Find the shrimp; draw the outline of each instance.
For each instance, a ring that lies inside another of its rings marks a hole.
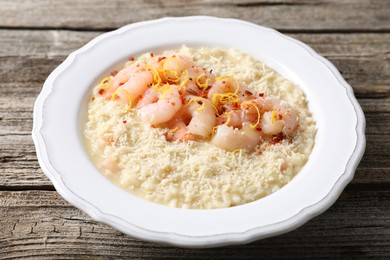
[[[190,67],[194,65],[191,59],[185,56],[179,55],[174,55],[161,61],[162,66],[161,67],[159,71],[160,76],[163,81],[176,82],[180,80],[180,77],[185,70]]]
[[[212,100],[213,96],[216,94],[221,94],[231,92],[231,93],[235,93],[240,86],[239,85],[238,80],[237,82],[234,78],[228,77],[226,78],[217,79],[212,86],[208,93],[208,99]]]
[[[168,121],[173,118],[175,114],[179,111],[182,106],[182,102],[181,97],[179,91],[175,86],[176,85],[171,85],[171,89],[166,90],[166,92],[161,95],[156,103],[149,104],[139,109],[138,112],[139,116],[145,121],[152,125],[157,125]]]
[[[240,129],[238,129],[224,125],[219,125],[215,134],[211,141],[212,144],[228,151],[233,151],[239,149],[245,149],[250,152],[261,142],[261,138],[260,131],[254,129],[247,125],[244,126]]]
[[[249,90],[248,86],[242,83],[241,82],[240,87],[238,92],[238,96],[242,102],[245,101],[252,100],[254,98],[254,94]]]
[[[174,55],[162,61],[163,67],[164,70],[175,71],[179,74],[178,76],[186,69],[194,65],[193,64],[192,60],[189,57],[181,55]]]
[[[212,87],[212,86],[215,82],[215,75],[213,75],[211,71],[212,70],[208,71],[204,68],[201,69],[196,67],[195,68],[189,69],[189,75],[191,75],[191,70],[195,70],[196,73],[194,73],[193,77],[197,85],[204,91]]]
[[[202,93],[201,89],[197,86],[196,81],[197,78],[200,74],[200,70],[197,68],[190,68],[185,70],[182,74],[180,78],[180,83],[181,87],[184,91],[184,95],[188,94],[193,95],[200,96]]]
[[[208,73],[205,69],[201,69],[197,67],[192,66],[192,67],[187,69],[182,73],[181,78],[181,85],[185,92],[184,94],[187,94],[205,97],[207,89],[210,88],[213,83],[216,77],[209,72]]]
[[[239,81],[234,78],[229,76],[225,76],[217,78],[216,79],[210,90],[208,94],[208,98],[211,99],[215,95],[213,94],[233,93],[237,95],[240,99],[241,100],[245,101],[246,100],[253,99],[253,94],[248,88],[246,84],[238,82]]]
[[[147,65],[153,66],[156,70],[162,70],[175,71],[180,74],[187,68],[191,67],[193,64],[192,60],[189,57],[181,55],[157,55],[147,61]]]
[[[280,107],[279,113],[280,113],[285,125],[282,132],[288,137],[292,138],[295,134],[298,128],[299,120],[299,118],[294,109],[290,107],[286,106],[281,108]]]
[[[150,104],[153,103],[157,102],[159,98],[160,94],[161,93],[157,92],[152,88],[148,88],[144,93],[137,104],[137,107],[138,109]]]
[[[195,138],[193,135],[188,132],[188,129],[184,121],[179,118],[175,118],[164,124],[164,126],[170,129],[167,133],[166,131],[166,137],[167,141],[173,141],[177,140],[182,142],[186,142],[190,140],[194,140]]]
[[[225,75],[217,78],[212,72],[195,66],[192,59],[186,56],[172,53],[157,56],[143,57],[141,63],[133,64],[123,69],[110,81],[105,78],[101,83],[101,90],[106,98],[114,99],[123,104],[131,107],[136,106],[140,118],[154,127],[168,128],[164,135],[167,141],[209,140],[214,145],[228,151],[243,149],[250,151],[254,150],[262,141],[271,139],[274,143],[287,137],[292,138],[296,133],[298,126],[298,116],[294,109],[275,98],[264,98],[262,93],[256,98],[247,85],[230,76]]]
[[[131,106],[136,103],[139,98],[148,88],[153,82],[153,75],[151,71],[143,69],[136,70],[131,74],[129,74],[134,66],[129,66],[127,71],[122,74],[120,71],[117,75],[121,74],[116,81],[115,76],[113,80],[114,82],[113,84],[104,95],[107,98],[119,98],[120,103],[124,105],[128,104]],[[119,85],[116,83],[129,77],[124,84],[120,83]]]
[[[197,68],[188,68],[182,73],[181,78],[181,85],[185,92],[184,94],[190,93],[188,94],[193,95],[201,96],[201,90],[196,83],[196,80],[197,78],[200,74],[200,70]]]
[[[276,135],[281,132],[286,136],[292,138],[297,130],[298,126],[298,117],[294,109],[287,106],[281,106],[272,111],[265,112],[260,122],[260,127],[262,128],[262,132],[267,135]]]
[[[211,104],[209,100],[203,98],[191,96],[187,96],[187,105],[183,106],[180,111],[176,113],[174,117],[168,122],[161,126],[173,129],[175,129],[174,133],[169,135],[170,140],[176,140],[185,141],[203,138],[205,139],[210,138],[216,121],[216,117],[214,109]]]
[[[252,100],[248,101],[241,104],[241,108],[249,115],[259,113],[261,114],[261,118],[259,124],[264,137],[268,138],[273,135],[281,133],[288,137],[293,137],[298,127],[298,117],[294,109],[285,104],[281,104],[280,101],[274,98],[259,98]]]
[[[148,61],[147,64],[152,66],[157,70],[158,70],[162,69],[162,62],[168,57],[161,55],[157,55],[159,56],[155,56]]]
[[[277,120],[276,117],[275,111],[267,111],[269,112],[265,112],[261,118],[260,122],[260,126],[262,130],[262,132],[266,135],[276,135],[281,132],[283,131],[284,126],[284,122],[281,120]]]
[[[241,110],[232,110],[225,112],[218,117],[217,120],[217,125],[225,124],[225,125],[234,127],[239,128],[241,128],[242,124],[242,119],[244,112]]]
[[[188,107],[189,112],[192,118],[188,125],[188,133],[206,138],[208,138],[211,136],[213,128],[216,122],[216,118],[215,111],[210,101],[206,99],[202,98],[194,97],[195,101],[190,103]]]
[[[133,63],[133,65],[126,67],[121,70],[114,76],[112,80],[112,84],[110,88],[104,93],[104,96],[107,98],[111,98],[112,94],[121,86],[127,82],[130,78],[139,68],[135,65]]]
[[[257,113],[257,109],[262,114],[268,111],[272,111],[275,108],[280,106],[280,101],[274,98],[268,98],[258,97],[260,98],[253,99],[242,103],[240,108],[248,113]]]
[[[126,90],[129,95],[131,99],[132,104],[136,104],[135,103],[139,98],[150,86],[153,82],[153,73],[149,70],[142,69],[144,70],[137,71],[122,87]]]

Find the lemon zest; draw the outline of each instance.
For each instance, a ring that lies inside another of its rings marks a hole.
[[[162,92],[166,90],[170,87],[169,83],[166,83],[166,84],[159,88],[155,88],[153,89],[157,92]]]
[[[196,110],[198,112],[200,112],[204,110],[205,106],[205,102],[203,100],[202,103]]]
[[[112,78],[110,77],[106,77],[104,78],[103,78],[99,84],[100,88],[105,90],[111,87],[112,85]]]
[[[130,93],[122,87],[118,88],[117,91],[116,89],[112,95],[111,99],[114,100],[115,100],[115,96],[118,96],[117,93],[119,90],[123,90],[126,94],[128,99],[128,105],[130,109],[132,107],[132,103]]]
[[[166,78],[170,81],[176,82],[179,81],[179,77],[177,76],[178,72],[173,70],[169,70],[165,69],[166,63],[167,62],[172,60],[176,61],[176,62],[179,67],[179,63],[175,57],[171,57],[171,58],[166,59],[163,61],[162,68],[160,71],[164,74],[165,78]],[[173,79],[167,76],[167,72],[168,72],[174,75],[174,77]]]
[[[188,77],[189,73],[187,69],[185,69],[182,73],[182,75],[180,76],[184,77]]]
[[[176,75],[178,74],[177,71],[171,70],[162,70],[160,71],[164,74],[165,78],[167,78],[168,81],[175,82],[177,82],[181,79]],[[168,76],[167,73],[169,74],[169,73],[173,75],[173,78]]]
[[[216,113],[215,113],[218,117],[219,113],[219,112],[217,108],[213,103],[212,106],[214,109]]]
[[[218,80],[227,79],[231,79],[235,81],[236,85],[236,90],[235,90],[234,94],[237,94],[239,90],[240,86],[240,85],[237,79],[231,76],[227,75],[222,75],[224,76],[221,76],[215,79],[216,81]]]
[[[247,102],[241,103],[245,105],[250,105],[254,107],[256,109],[258,117],[257,115],[257,122],[254,124],[250,125],[251,128],[254,128],[258,126],[260,122],[261,115],[259,109],[256,105],[249,101],[245,101]]]
[[[115,95],[116,97],[118,90],[121,88],[117,88],[119,89],[116,89],[113,93],[111,97],[111,100],[115,100]]]
[[[218,94],[213,94],[212,99],[212,104],[216,106],[219,104],[217,103],[225,104],[229,102],[239,102],[240,100],[238,96],[234,93],[230,92],[226,93],[222,93],[224,94],[216,93]]]
[[[150,65],[146,65],[145,68],[146,69],[151,69],[153,72],[153,78],[155,83],[152,86],[153,89],[155,89],[160,85],[162,81],[158,71],[154,66]]]
[[[172,129],[170,129],[171,134],[172,133],[174,133],[180,128],[176,127]]]
[[[181,81],[181,82],[179,86],[180,89],[184,87],[184,86],[189,80],[189,78],[187,77],[185,78]]]
[[[186,104],[185,105],[185,106],[189,106],[191,103],[195,101],[195,97],[191,98],[190,98]]]
[[[200,104],[196,103],[199,105],[200,105],[198,108],[194,109],[198,112],[200,112],[204,110],[205,106],[205,101],[202,100],[202,98],[196,97],[192,97],[187,103],[185,106],[189,106],[192,103],[197,101],[201,101],[202,103],[201,105]]]
[[[274,109],[271,114],[271,122],[274,123],[276,119],[276,112]]]
[[[211,133],[211,137],[212,139],[215,135],[218,129],[218,126],[214,126],[212,129]]]
[[[227,119],[225,123],[224,123],[227,127],[231,120],[231,117],[232,111],[227,112],[225,114],[227,115],[223,117],[227,117]]]
[[[209,77],[208,79],[206,75],[204,72],[198,76],[196,80],[196,84],[204,91],[208,88],[208,85],[210,81]],[[201,83],[199,82],[200,78],[201,78],[203,77],[207,78],[205,82],[206,83]]]

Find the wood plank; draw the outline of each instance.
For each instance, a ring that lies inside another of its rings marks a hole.
[[[68,55],[73,51],[81,47],[94,38],[103,33],[104,32],[86,32],[59,30],[0,30],[0,57],[15,56],[23,57],[28,56],[46,57],[51,58],[57,56],[63,57]]]
[[[32,56],[32,55],[48,57],[57,56],[66,56],[72,51],[86,44],[87,42],[100,35],[105,32],[57,30],[14,30],[10,29],[4,30],[0,30],[0,57],[7,56]],[[290,36],[306,43],[322,55],[329,57],[372,57],[380,59],[389,58],[390,33],[351,33],[347,34],[341,33],[287,33],[286,35]]]
[[[390,254],[390,134],[390,1],[384,0],[205,0],[147,0],[84,1],[74,0],[54,1],[0,0],[0,236],[0,259],[132,259],[157,258],[232,259],[241,258],[290,259],[294,258],[365,259],[388,259]],[[62,199],[39,167],[31,137],[33,103],[49,73],[64,60],[67,55],[104,31],[114,29],[129,23],[169,16],[183,16],[196,14],[241,18],[255,23],[276,28],[308,44],[335,64],[354,89],[356,95],[365,112],[367,123],[367,149],[353,181],[349,184],[335,204],[326,212],[293,232],[246,245],[204,250],[184,249],[162,246],[136,240],[94,220]],[[67,29],[71,30],[51,30],[47,29]]]
[[[37,257],[41,259],[56,259],[61,257],[84,259],[101,257],[108,258],[164,257],[175,258],[216,258],[220,259],[233,258],[247,258],[256,257],[260,255],[269,258],[287,258],[298,257],[302,258],[327,257],[331,258],[344,257],[346,252],[350,258],[384,257],[390,253],[390,191],[385,189],[369,190],[361,190],[357,191],[352,188],[347,188],[335,204],[328,211],[312,220],[300,228],[289,233],[251,243],[247,245],[203,250],[173,248],[139,241],[123,234],[106,225],[95,222],[88,216],[61,199],[56,192],[44,191],[0,192],[0,259],[28,257]]]
[[[389,75],[390,67],[390,34],[385,34],[381,35],[375,34],[321,34],[317,35],[309,34],[291,34],[290,36],[302,41],[307,44],[320,54],[329,59],[339,70],[347,81],[354,87],[355,93],[358,97],[367,98],[388,97],[390,86]]]
[[[243,18],[249,21],[282,30],[305,31],[375,31],[390,30],[389,18],[390,6],[389,2],[385,0],[334,1],[330,0],[316,1],[302,0],[298,1],[288,0],[251,0],[241,1],[211,0],[207,1],[197,0],[185,1],[167,0],[163,1],[155,0],[144,1],[140,0],[134,0],[130,3],[124,0],[108,1],[101,0],[80,2],[75,0],[58,1],[42,0],[32,2],[24,0],[3,0],[0,6],[0,27],[5,28],[58,28],[81,29],[110,29],[119,27],[129,23],[159,18],[166,16],[174,16],[205,15],[236,18]]]

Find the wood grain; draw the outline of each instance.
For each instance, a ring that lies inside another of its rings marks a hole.
[[[390,253],[390,38],[390,0],[188,0],[136,0],[96,1],[72,0],[57,1],[45,0],[0,0],[0,259],[147,259],[151,258],[210,259],[263,258],[294,259],[311,258],[330,259],[389,259]],[[134,22],[169,16],[200,15],[238,18],[278,29],[306,43],[333,63],[352,87],[365,113],[367,124],[367,149],[353,181],[347,187],[335,204],[327,211],[296,230],[283,235],[240,246],[201,250],[174,248],[139,241],[123,234],[106,225],[98,223],[62,199],[39,167],[31,137],[33,105],[45,79],[69,54],[103,32]]]
[[[46,191],[0,192],[0,223],[2,227],[0,231],[0,259],[19,258],[34,256],[40,259],[54,259],[66,257],[70,259],[85,259],[103,257],[109,257],[117,259],[144,257],[165,258],[206,258],[212,256],[219,259],[231,258],[246,258],[256,256],[284,258],[288,259],[293,255],[298,255],[302,258],[363,257],[384,257],[390,253],[390,191],[381,189],[358,190],[347,188],[335,205],[325,213],[296,230],[287,234],[251,243],[247,245],[204,250],[184,249],[161,246],[136,240],[129,237],[103,224],[99,224],[61,199],[56,192]]]
[[[390,27],[389,17],[390,6],[387,0],[361,0],[357,1],[347,0],[342,1],[278,0],[269,1],[263,0],[230,1],[222,0],[210,0],[206,1],[198,0],[187,1],[183,0],[151,0],[145,1],[139,0],[127,1],[123,0],[109,1],[100,0],[94,1],[82,1],[72,0],[60,1],[40,0],[36,1],[18,0],[2,0],[0,7],[0,27],[17,28],[34,28],[43,29],[54,28],[92,30],[105,30],[119,27],[129,23],[169,16],[205,15],[244,19],[259,24],[286,31],[388,31]]]

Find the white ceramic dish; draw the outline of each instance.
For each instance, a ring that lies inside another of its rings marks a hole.
[[[115,31],[103,34],[72,54],[48,77],[35,104],[33,136],[40,165],[57,190],[65,199],[97,220],[112,226],[131,236],[148,241],[187,247],[212,247],[233,244],[239,244],[283,233],[298,227],[331,206],[351,179],[365,149],[365,118],[355,98],[351,87],[347,84],[333,65],[304,44],[270,29],[239,20],[204,17],[186,17],[182,18],[167,18],[127,25]],[[289,183],[280,190],[269,196],[248,204],[231,208],[212,210],[188,210],[171,208],[146,201],[131,195],[113,184],[95,169],[84,147],[82,131],[88,98],[97,80],[116,66],[121,65],[126,58],[150,51],[156,52],[181,46],[183,44],[193,47],[203,46],[212,47],[232,47],[245,52],[262,61],[299,85],[305,92],[310,102],[309,106],[317,122],[318,129],[315,146],[308,162],[300,173]]]

